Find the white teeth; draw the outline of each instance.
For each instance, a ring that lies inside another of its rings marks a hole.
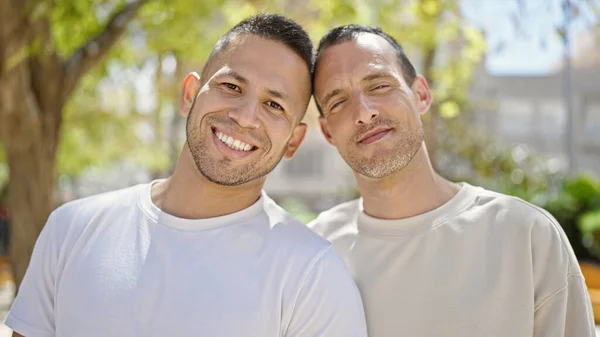
[[[215,134],[219,140],[220,140],[225,144],[231,148],[240,151],[250,151],[253,147],[253,146],[236,139],[233,138],[218,131]]]

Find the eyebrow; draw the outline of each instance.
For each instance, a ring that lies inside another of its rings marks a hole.
[[[340,89],[335,89],[329,93],[324,97],[323,102],[323,106],[326,106],[329,100],[335,96],[341,93],[343,91]]]
[[[384,78],[388,78],[393,77],[392,75],[386,72],[378,72],[366,76],[362,79],[363,83],[365,81],[371,81],[377,79]]]
[[[288,96],[284,93],[276,90],[270,89],[268,89],[267,92],[272,96],[279,99],[283,100],[287,100],[288,98]]]
[[[248,80],[240,74],[230,69],[225,71],[224,71],[217,76],[227,76],[231,77],[244,84],[248,84]]]
[[[244,77],[238,73],[233,70],[229,69],[229,70],[223,72],[218,76],[228,76],[233,78],[242,83],[247,85],[250,82]],[[268,94],[274,97],[282,100],[286,100],[288,99],[288,95],[280,91],[272,89],[267,89]]]

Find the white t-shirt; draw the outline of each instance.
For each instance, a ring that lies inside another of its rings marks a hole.
[[[364,313],[358,291],[346,267],[331,245],[288,214],[263,193],[260,199],[247,209],[217,218],[197,220],[181,219],[162,212],[151,201],[151,184],[145,184],[68,203],[52,213],[36,244],[28,270],[6,321],[8,326],[26,337],[128,337],[201,336],[211,337],[328,336],[366,336]]]
[[[361,199],[339,205],[319,216],[309,227],[330,240],[346,262],[361,292],[365,309],[369,337],[395,337],[399,336],[422,337],[522,337],[595,336],[591,302],[576,258],[561,227],[548,213],[519,199],[463,184],[458,194],[441,207],[417,216],[396,220],[383,220],[370,217],[363,212]]]

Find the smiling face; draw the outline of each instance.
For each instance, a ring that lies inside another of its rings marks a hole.
[[[208,180],[223,185],[231,186],[244,184],[264,177],[277,165],[283,156],[291,157],[301,143],[306,130],[306,125],[299,123],[306,109],[310,96],[310,74],[303,59],[282,43],[246,34],[233,38],[226,50],[208,66],[207,78],[201,80],[194,74],[189,74],[184,83],[184,91],[181,110],[185,113],[189,112],[186,128],[187,143],[197,168]]]
[[[431,96],[424,77],[417,76],[411,86],[405,82],[395,49],[384,39],[374,34],[362,33],[352,40],[327,47],[319,57],[315,74],[314,95],[322,109],[324,116],[320,118],[322,130],[329,142],[334,145],[351,168],[358,173],[367,177],[379,179],[388,176],[405,168],[423,144],[423,129],[419,114],[426,112],[431,102]]]

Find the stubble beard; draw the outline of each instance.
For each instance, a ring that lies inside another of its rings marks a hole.
[[[424,132],[422,126],[411,129],[406,124],[389,121],[379,121],[375,125],[371,124],[368,129],[382,125],[393,127],[398,135],[391,148],[387,147],[376,150],[368,157],[361,154],[356,144],[364,132],[357,132],[356,136],[351,139],[348,145],[348,150],[342,156],[348,165],[356,172],[366,177],[374,179],[379,179],[384,178],[405,169],[420,149],[423,143],[424,137]],[[377,146],[377,144],[372,144],[372,146]]]
[[[284,150],[279,157],[272,157],[265,160],[257,160],[242,166],[232,167],[232,160],[226,157],[216,160],[210,157],[208,149],[209,145],[206,140],[201,131],[201,125],[192,125],[191,119],[195,102],[190,109],[186,123],[186,141],[197,169],[206,179],[216,184],[227,186],[239,186],[256,180],[264,177],[275,168],[282,158]],[[206,116],[200,121],[210,122],[211,116]]]

